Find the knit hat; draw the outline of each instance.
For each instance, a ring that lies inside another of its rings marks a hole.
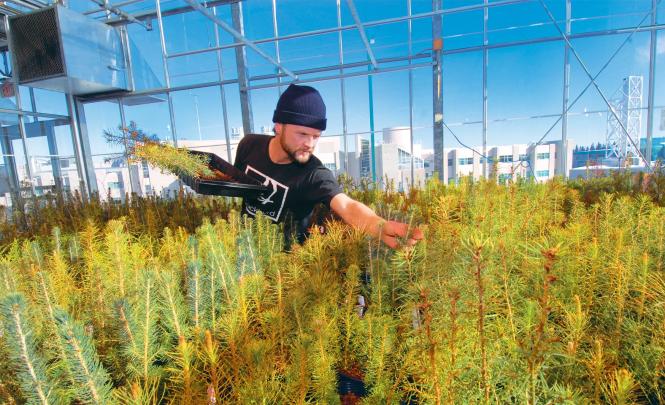
[[[279,99],[272,119],[273,123],[291,124],[304,126],[321,130],[322,132],[326,127],[326,108],[320,93],[312,87],[301,85],[297,85],[291,84],[282,94]]]

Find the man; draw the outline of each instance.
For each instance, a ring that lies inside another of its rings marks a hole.
[[[305,240],[309,218],[315,205],[324,203],[345,222],[382,241],[392,249],[400,246],[399,238],[406,238],[406,244],[412,246],[424,236],[417,227],[409,232],[408,224],[382,219],[369,207],[345,195],[330,170],[324,167],[320,160],[312,155],[321,133],[326,127],[326,107],[318,91],[311,87],[291,84],[279,98],[273,118],[275,136],[247,135],[239,143],[234,166],[269,187],[270,191],[255,199],[243,199],[243,212],[253,217],[259,210],[275,222],[295,221],[299,242]]]

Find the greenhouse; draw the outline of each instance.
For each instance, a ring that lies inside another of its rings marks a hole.
[[[0,402],[11,404],[661,404],[665,400],[665,0],[5,0],[0,2],[0,149]]]

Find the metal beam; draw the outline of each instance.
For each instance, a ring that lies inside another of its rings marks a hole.
[[[366,35],[364,27],[361,21],[355,6],[353,0],[347,0],[347,3],[359,33],[366,49],[369,58],[371,62],[374,69],[378,68],[378,66],[372,50],[368,39]]]
[[[439,173],[439,179],[444,181],[444,164],[445,160],[444,153],[443,106],[442,69],[442,51],[443,47],[442,30],[442,16],[438,15],[432,17],[433,61],[433,114],[433,136],[434,158],[434,171]],[[442,0],[432,0],[432,10],[437,11],[442,8]]]
[[[251,97],[249,90],[249,82],[247,68],[247,63],[245,47],[236,48],[236,65],[239,89],[239,95],[244,133],[253,133],[253,119]],[[232,4],[232,19],[237,33],[244,34],[244,24],[241,4]]]
[[[220,90],[220,95],[222,106],[222,116],[224,125],[226,146],[227,152],[227,156],[228,162],[232,162],[231,147],[230,137],[228,125],[229,125],[228,120],[226,97],[224,85],[220,84],[219,86]],[[217,51],[217,59],[218,71],[220,83],[224,81],[223,63],[221,51]],[[215,28],[215,44],[219,45],[220,41],[219,32],[217,28]],[[213,8],[213,12],[216,16],[216,8]]]
[[[140,20],[118,8],[111,6],[107,5],[104,1],[98,0],[89,0],[91,1],[105,10],[113,13],[119,16],[124,18],[130,22],[138,24],[142,26],[146,29],[150,29],[150,27],[144,22]]]
[[[70,122],[76,160],[77,168],[80,178],[79,185],[82,196],[90,198],[94,193],[98,192],[95,169],[92,157],[86,120],[83,105],[70,94],[66,94],[66,100],[68,112],[70,115]]]
[[[485,178],[489,178],[488,168],[487,149],[488,115],[488,91],[487,86],[489,49],[487,48],[488,42],[488,8],[484,7],[483,26],[483,43],[484,47],[483,52],[483,68],[482,72],[483,98],[482,139],[483,169],[483,175]],[[489,5],[489,0],[484,0],[485,5]]]
[[[346,98],[344,77],[340,77],[341,102],[342,112],[342,129],[344,152],[344,170],[348,175],[349,169],[349,156],[347,134],[348,130],[347,123]],[[341,76],[344,72],[343,64],[344,66],[343,43],[342,31],[338,31],[338,46],[339,68],[339,73]],[[341,0],[336,0],[337,27],[341,27]]]
[[[248,39],[242,34],[222,20],[211,13],[196,0],[183,0],[207,18],[222,28],[234,37],[239,42],[255,51],[262,57],[295,80],[299,78],[289,70],[276,61],[269,55],[260,49],[255,43]],[[238,8],[238,3],[234,3],[232,7],[235,9]]]
[[[647,127],[646,146],[646,155],[645,157],[648,162],[652,162],[652,144],[653,134],[654,108],[654,94],[655,72],[655,68],[657,53],[657,32],[651,30],[650,43],[649,81],[648,96]],[[656,24],[657,10],[658,0],[652,0],[652,6],[651,23],[652,25]]]
[[[163,17],[182,14],[192,11],[192,7],[188,6],[183,6],[181,7],[176,7],[165,10],[161,13]],[[157,9],[149,10],[135,13],[131,15],[140,20],[149,20],[157,17]],[[203,6],[207,8],[212,8],[223,5],[235,3],[240,0],[215,0],[206,2],[207,3]],[[125,25],[129,23],[125,18],[117,18],[107,21],[103,21],[108,25],[114,26]],[[128,0],[127,2],[114,4],[115,7],[131,4]],[[94,10],[90,12],[93,13],[104,11],[103,9],[99,10]]]
[[[394,67],[382,68],[371,70],[347,73],[339,75],[330,76],[318,78],[304,79],[298,80],[298,83],[304,83],[319,82],[344,78],[368,76],[377,74],[421,68],[435,66],[434,62],[426,62],[424,63]],[[249,90],[255,90],[275,87],[281,85],[283,86],[291,83],[268,83],[270,84],[258,85],[249,87]]]
[[[568,118],[569,86],[570,82],[570,63],[569,58],[570,50],[569,46],[566,42],[564,45],[564,72],[562,111],[562,159],[563,165],[562,170],[564,179],[568,179],[568,152],[567,154],[568,146],[567,132]],[[569,36],[571,32],[571,25],[570,18],[572,13],[571,0],[566,0],[565,8],[566,6],[566,36]]]

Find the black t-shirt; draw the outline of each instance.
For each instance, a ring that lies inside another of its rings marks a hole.
[[[245,198],[243,202],[243,212],[254,217],[256,211],[260,211],[275,222],[283,222],[289,215],[297,222],[301,224],[308,219],[315,205],[322,203],[329,205],[332,198],[343,191],[336,180],[332,172],[324,166],[319,159],[312,155],[307,163],[303,165],[296,162],[285,164],[276,164],[271,161],[268,150],[270,141],[274,136],[248,134],[239,142],[234,166],[248,175],[254,178],[272,190],[255,199]],[[303,230],[298,228],[299,235]]]

